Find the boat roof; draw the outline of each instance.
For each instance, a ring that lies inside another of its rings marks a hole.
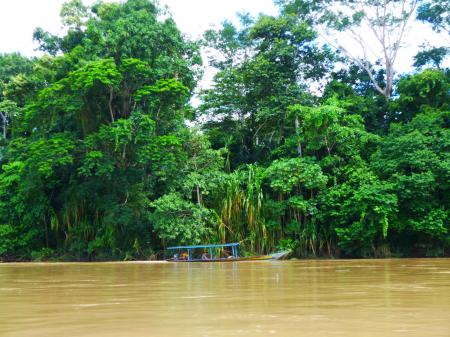
[[[213,248],[226,247],[230,247],[239,246],[239,243],[230,243],[228,244],[217,244],[201,245],[185,246],[181,246],[167,247],[166,250],[182,249],[186,249],[205,248]]]

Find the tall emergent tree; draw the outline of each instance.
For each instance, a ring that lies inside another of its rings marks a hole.
[[[392,95],[395,72],[395,64],[397,60],[399,50],[403,47],[408,27],[414,17],[419,0],[358,0],[354,1],[344,0],[325,1],[309,0],[280,0],[279,2],[285,12],[313,23],[328,43],[341,51],[350,59],[361,67],[368,74],[376,89],[379,93],[388,98]],[[382,81],[375,74],[379,68],[383,73]],[[351,40],[351,44],[342,42]]]
[[[201,62],[197,45],[185,39],[172,20],[155,3],[145,0],[130,0],[123,3],[97,3],[90,7],[84,6],[80,0],[74,0],[64,5],[61,12],[62,21],[68,32],[60,38],[37,28],[34,37],[40,44],[40,49],[51,54],[35,61],[34,73],[25,72],[7,81],[4,91],[6,96],[12,103],[1,102],[2,116],[15,117],[14,123],[3,123],[3,134],[7,133],[6,126],[12,127],[14,136],[7,145],[0,177],[0,237],[17,238],[1,251],[1,255],[13,252],[17,255],[27,257],[33,250],[36,256],[50,254],[56,251],[77,258],[102,258],[142,256],[158,245],[158,237],[165,237],[150,223],[150,213],[159,205],[150,203],[167,193],[182,189],[182,178],[191,174],[192,168],[186,164],[187,153],[185,149],[195,138],[183,122],[192,115],[188,102],[199,77],[199,66]],[[8,69],[2,65],[1,75]],[[190,207],[190,195],[185,202]],[[22,112],[14,113],[19,106]]]
[[[215,78],[215,88],[203,93],[203,104],[200,109],[207,119],[206,126],[214,146],[227,146],[231,151],[233,168],[242,163],[249,163],[260,161],[276,147],[283,143],[296,127],[294,119],[288,114],[288,105],[311,102],[312,97],[307,88],[307,82],[320,79],[327,73],[332,57],[328,51],[318,49],[315,42],[316,32],[305,22],[298,22],[293,16],[281,16],[275,17],[262,15],[255,21],[247,16],[243,16],[241,30],[227,22],[219,31],[209,31],[205,35],[208,45],[216,50],[212,64],[218,66],[219,71]]]

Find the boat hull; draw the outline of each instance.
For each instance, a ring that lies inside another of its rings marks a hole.
[[[244,257],[238,257],[236,258],[232,257],[228,258],[208,259],[193,259],[189,260],[175,259],[168,259],[165,261],[172,262],[229,262],[248,261],[252,261],[275,260],[279,260],[286,256],[286,255],[290,253],[286,251],[287,252],[280,252],[267,255],[256,256]]]

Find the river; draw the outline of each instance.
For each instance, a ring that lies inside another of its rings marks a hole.
[[[0,337],[40,336],[44,337],[119,336],[183,337],[262,336],[303,337],[342,336],[349,337],[390,336],[450,337],[450,259],[389,259],[385,260],[312,260],[257,262],[195,263],[54,263],[0,264]]]

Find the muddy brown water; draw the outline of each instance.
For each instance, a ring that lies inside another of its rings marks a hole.
[[[135,336],[170,337],[199,336],[268,336],[299,337],[344,336],[348,337],[379,336],[417,336],[450,337],[450,259],[394,259],[390,260],[334,260],[206,263],[103,263],[79,264],[72,263],[38,264],[0,264],[0,337],[42,336],[94,336],[98,337]]]

